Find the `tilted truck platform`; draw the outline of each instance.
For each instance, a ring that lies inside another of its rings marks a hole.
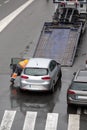
[[[34,57],[38,57],[51,58],[55,60],[61,64],[63,66],[72,66],[74,61],[74,59],[76,52],[80,37],[85,31],[87,23],[87,4],[86,0],[81,0],[83,1],[77,0],[71,0],[73,1],[65,0],[53,0],[53,3],[57,4],[57,7],[54,13],[53,20],[53,22],[48,22],[44,24],[39,40],[37,45],[36,50],[34,54]]]
[[[33,57],[40,57],[47,58],[51,58],[55,60],[61,64],[63,66],[72,66],[74,61],[74,59],[76,52],[77,48],[81,35],[85,32],[87,24],[87,1],[85,0],[53,0],[53,3],[57,4],[54,14],[54,15],[52,18],[52,22],[45,22],[40,35],[35,51]],[[16,60],[17,60],[19,61],[20,60],[16,58]],[[13,61],[12,59],[12,63],[13,65]]]
[[[39,57],[50,58],[54,59],[58,62],[63,66],[72,66],[74,59],[77,47],[81,32],[82,26],[82,24],[81,23],[71,24],[63,24],[65,23],[57,24],[52,22],[49,22],[45,23],[41,32],[41,34],[35,51],[34,56],[35,57]]]

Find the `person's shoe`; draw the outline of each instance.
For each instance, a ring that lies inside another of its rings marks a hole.
[[[13,85],[14,83],[14,79],[12,77],[10,81]]]
[[[13,86],[14,82],[15,81],[10,81]]]

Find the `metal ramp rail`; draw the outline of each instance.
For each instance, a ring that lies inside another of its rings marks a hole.
[[[72,22],[72,18],[74,13],[74,9],[72,8],[63,8],[63,12],[60,17],[60,21],[63,22]]]

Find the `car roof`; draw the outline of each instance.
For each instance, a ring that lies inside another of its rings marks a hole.
[[[74,81],[77,82],[87,82],[87,70],[85,69],[82,69],[78,70],[74,78]]]
[[[30,67],[41,68],[48,68],[49,64],[52,60],[53,59],[41,58],[30,58],[28,63],[26,67]]]

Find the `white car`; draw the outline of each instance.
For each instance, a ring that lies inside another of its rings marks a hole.
[[[53,59],[39,58],[31,58],[30,57],[29,62],[25,68],[22,72],[20,79],[20,89],[23,90],[38,91],[47,91],[54,92],[55,84],[56,84],[58,79],[61,79],[62,74],[61,69],[61,65],[54,60]]]

